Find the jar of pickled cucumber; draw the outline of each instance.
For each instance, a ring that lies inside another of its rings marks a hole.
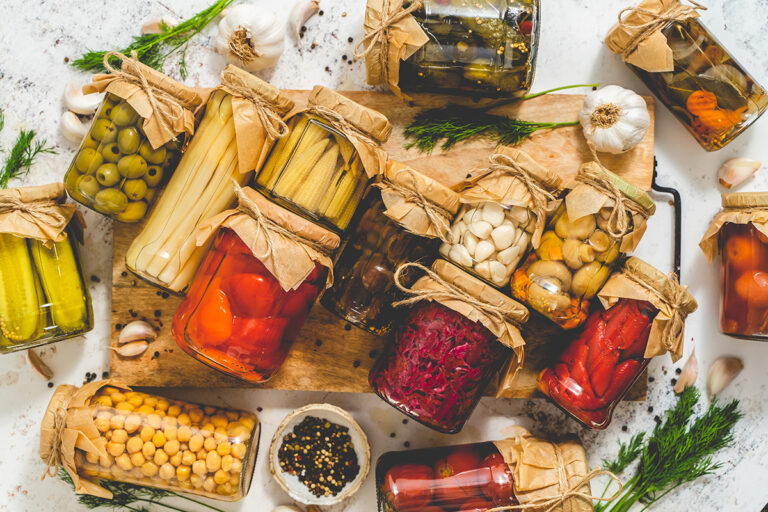
[[[388,138],[392,128],[385,115],[361,105],[336,92],[317,85],[310,95],[308,109],[293,116],[288,122],[291,134],[276,145],[256,177],[254,186],[274,201],[308,219],[322,224],[338,232],[346,231],[370,180],[383,172],[386,156],[380,144]]]
[[[69,385],[60,385],[52,396],[41,425],[40,455],[51,471],[59,464],[68,472],[75,484],[77,492],[112,499],[111,493],[99,485],[100,480],[111,480],[141,486],[194,494],[224,501],[237,501],[248,494],[259,445],[260,425],[255,415],[249,412],[225,407],[203,405],[135,391],[119,383],[107,380],[88,384],[80,388]],[[68,442],[77,436],[78,442]]]
[[[768,96],[765,90],[722,45],[698,19],[697,8],[674,1],[653,0],[643,2],[642,8],[632,10],[607,34],[606,43],[610,50],[623,56],[628,65],[685,126],[705,150],[714,151],[727,145],[760,117],[768,107]],[[674,9],[682,9],[674,15],[678,18],[670,23],[668,13]]]
[[[194,110],[201,102],[199,95],[192,89],[138,62],[123,57],[123,68],[120,75],[98,75],[94,82],[83,89],[87,92],[106,91],[106,97],[97,111],[92,124],[63,179],[68,192],[72,198],[88,207],[122,222],[137,223],[144,218],[149,207],[172,173],[179,159],[185,135],[194,132]],[[134,81],[140,76],[146,80],[147,86],[138,86]]]
[[[66,193],[62,184],[10,189],[0,191],[0,303],[0,354],[27,349],[84,334],[93,328],[93,313],[89,291],[78,256],[77,242],[82,243],[82,219],[76,211],[73,203],[65,204]]]

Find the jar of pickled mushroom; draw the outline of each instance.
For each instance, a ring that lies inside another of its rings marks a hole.
[[[93,328],[93,314],[90,295],[79,260],[75,240],[82,244],[84,223],[73,203],[66,203],[66,194],[63,183],[54,183],[48,185],[0,190],[0,353],[23,350],[84,334]]]
[[[310,309],[323,290],[333,283],[331,254],[340,244],[339,236],[269,201],[253,189],[238,189],[239,208],[227,211],[207,221],[202,227],[197,243],[203,244],[215,232],[214,248],[207,254],[186,298],[177,311],[173,323],[173,334],[179,346],[193,357],[213,368],[250,383],[262,383],[272,378],[282,365],[309,314]]]
[[[259,445],[260,425],[255,415],[246,411],[198,404],[135,391],[119,382],[106,380],[87,384],[81,388],[61,384],[54,393],[41,423],[40,456],[47,465],[49,475],[54,475],[60,466],[71,476],[77,493],[112,499],[112,493],[99,485],[101,480],[109,480],[141,486],[199,495],[223,501],[237,501],[248,494]]]
[[[211,244],[197,247],[195,240],[197,229],[200,223],[230,207],[236,201],[232,181],[244,186],[251,178],[254,170],[261,165],[270,149],[277,140],[287,135],[288,129],[280,118],[293,108],[293,101],[276,88],[245,71],[231,65],[222,72],[221,83],[209,97],[198,132],[189,145],[166,189],[161,196],[139,235],[134,239],[126,255],[126,265],[129,270],[152,283],[175,293],[184,293]]]
[[[528,250],[529,246],[538,247],[545,226],[548,207],[561,183],[560,177],[539,164],[523,151],[509,147],[502,147],[490,158],[491,166],[460,184],[462,208],[452,224],[450,240],[441,246],[440,255],[498,288],[507,287],[514,270]]]
[[[576,491],[590,496],[589,471],[583,446],[575,440],[551,442],[533,437],[521,427],[512,427],[511,436],[506,440],[387,453],[379,458],[376,468],[376,482],[379,512],[479,512],[487,510],[509,510],[530,509],[563,512],[592,512],[592,501],[567,494]]]
[[[645,231],[647,218],[655,212],[655,205],[648,195],[596,163],[592,162],[582,165],[564,200],[542,235],[540,244],[514,273],[511,284],[512,292],[515,297],[553,321],[564,329],[573,329],[583,324],[588,315],[590,303],[615,269],[619,255],[635,249]]]
[[[459,204],[458,194],[425,175],[404,164],[390,160],[382,178],[370,188],[360,207],[361,215],[335,264],[335,281],[333,287],[323,295],[322,304],[349,322],[379,335],[388,334],[395,315],[391,305],[399,296],[393,277],[397,267],[408,261],[419,261],[431,265],[440,239],[446,239],[451,220],[458,210]],[[405,277],[406,284],[413,284]]]
[[[396,94],[401,95],[400,90],[472,94],[512,98],[524,96],[530,89],[534,74],[539,32],[539,0],[494,0],[486,3],[469,0],[424,0],[417,2],[394,0],[387,2],[369,0],[365,20],[366,36],[358,46],[365,45],[365,51],[355,56],[366,56],[367,80],[369,84],[387,83]]]
[[[385,115],[361,105],[336,92],[317,85],[309,96],[309,108],[291,117],[288,123],[291,133],[276,145],[255,179],[254,186],[274,201],[314,222],[318,222],[339,233],[346,230],[371,179],[383,173],[387,155],[379,144],[389,137],[392,128]]]
[[[524,341],[517,327],[528,319],[527,309],[495,289],[445,261],[437,260],[430,270],[416,263],[403,264],[395,274],[395,281],[404,289],[400,280],[406,270],[422,270],[425,274],[408,291],[409,297],[395,305],[408,306],[394,327],[392,341],[369,373],[369,382],[374,391],[389,404],[422,424],[444,433],[458,433],[473,411],[489,383],[504,362],[511,357],[522,363]]]
[[[768,193],[763,192],[731,193],[721,195],[723,210],[717,214],[699,245],[710,263],[717,255],[721,256],[720,281],[721,285],[720,326],[723,333],[740,338],[762,340],[768,339]]]
[[[678,0],[645,0],[641,7],[631,8],[609,32],[605,42],[611,51],[622,56],[628,65],[686,127],[705,150],[714,151],[727,145],[763,114],[768,106],[768,96],[765,90],[733,57],[699,20],[698,5],[690,6]]]
[[[626,260],[621,270],[612,275],[599,294],[602,307],[596,307],[587,320],[584,329],[570,342],[555,364],[542,370],[538,377],[538,385],[541,391],[570,415],[591,429],[606,429],[615,408],[646,368],[652,358],[668,352],[674,362],[680,359],[683,352],[685,319],[698,308],[696,301],[678,281],[676,277],[666,275],[638,258],[632,257]]]
[[[105,65],[112,73],[94,76],[94,81],[83,88],[85,93],[106,92],[106,97],[97,111],[93,122],[64,178],[67,190],[73,199],[121,222],[136,223],[144,218],[150,205],[164,185],[177,164],[185,137],[193,134],[195,126],[194,112],[202,100],[194,90],[135,60],[115,53],[105,56]],[[115,70],[110,64],[111,57],[121,60],[121,69]]]

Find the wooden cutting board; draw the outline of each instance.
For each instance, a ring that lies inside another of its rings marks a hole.
[[[130,244],[141,229],[140,225],[114,223],[112,318],[111,344],[115,347],[120,328],[133,319],[144,319],[160,327],[159,336],[141,357],[128,359],[111,354],[110,375],[130,385],[166,387],[245,387],[249,385],[211,369],[189,356],[176,346],[171,333],[173,315],[182,299],[158,289],[131,274],[124,266],[125,255]],[[320,305],[316,305],[280,372],[263,387],[276,389],[348,392],[370,392],[366,377],[376,358],[384,348],[386,340],[368,333],[343,321]],[[352,99],[386,114],[395,128],[385,147],[393,159],[409,162],[448,185],[458,183],[471,169],[483,166],[494,149],[493,143],[483,140],[473,140],[460,144],[445,155],[439,150],[428,156],[404,148],[403,129],[419,109],[403,103],[391,94],[374,92],[342,92]],[[569,182],[582,162],[590,160],[591,156],[578,127],[567,127],[536,135],[520,146],[535,158],[563,176],[565,183]],[[524,369],[516,377],[514,396],[524,398],[536,395],[536,376],[550,358],[560,353],[563,339],[559,330],[544,319],[533,317],[523,332],[527,343]],[[621,155],[600,155],[602,163],[629,181],[647,190],[651,186],[653,167],[653,98],[647,98],[652,124],[643,142],[631,152]],[[551,122],[575,120],[583,100],[583,95],[547,95],[498,111],[524,119]],[[419,107],[430,108],[453,102],[472,102],[466,98],[427,94],[416,94],[413,101]],[[648,379],[642,377],[630,394],[630,399],[644,399]],[[298,106],[305,104],[308,91],[292,91]]]

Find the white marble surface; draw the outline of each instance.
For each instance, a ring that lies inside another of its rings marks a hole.
[[[721,354],[734,354],[743,358],[747,367],[734,384],[723,393],[723,398],[740,398],[745,416],[736,429],[737,444],[721,453],[722,470],[672,494],[653,510],[759,511],[768,500],[768,439],[764,434],[768,345],[726,338],[718,332],[718,269],[707,265],[696,244],[720,203],[715,171],[724,159],[743,155],[768,162],[768,119],[763,119],[726,149],[712,154],[705,153],[663,107],[657,110],[657,152],[662,183],[679,188],[684,199],[683,278],[701,305],[687,325],[687,354],[695,344],[703,371]],[[169,13],[184,18],[208,5],[208,0],[147,0],[87,2],[75,0],[1,0],[0,5],[0,107],[6,115],[6,129],[0,136],[0,145],[8,147],[19,128],[32,128],[57,145],[58,154],[40,157],[30,176],[12,185],[41,184],[61,179],[75,148],[58,135],[60,97],[65,81],[90,79],[65,63],[88,48],[103,49],[125,44],[146,20]],[[676,375],[670,361],[664,356],[651,365],[652,382],[647,403],[623,403],[609,429],[598,433],[585,431],[543,400],[483,400],[462,434],[453,437],[436,434],[411,422],[404,426],[403,417],[371,395],[238,390],[175,391],[171,394],[256,409],[263,423],[262,449],[249,497],[240,503],[220,505],[222,509],[264,512],[289,501],[268,474],[265,451],[276,425],[292,409],[307,403],[327,401],[353,412],[372,440],[374,460],[385,451],[402,449],[407,440],[412,448],[499,438],[501,429],[517,422],[540,434],[577,433],[586,445],[592,466],[615,453],[617,441],[653,426],[653,417],[673,402],[670,380]],[[24,353],[0,356],[0,511],[84,510],[63,483],[55,480],[39,481],[44,468],[38,456],[38,425],[52,390],[28,365]],[[571,83],[614,83],[647,92],[629,70],[600,43],[626,0],[544,0],[542,13],[543,27],[534,91]],[[301,54],[289,47],[276,69],[263,75],[281,88],[309,88],[317,83],[341,89],[365,88],[363,63],[347,64],[341,55],[352,56],[351,36],[357,43],[362,33],[363,0],[321,0],[325,14],[309,21],[304,46],[316,42],[316,48]],[[43,350],[43,357],[55,372],[54,384],[82,384],[86,373],[106,371],[110,304],[111,224],[96,214],[85,211],[89,225],[84,263],[90,282],[98,326],[83,339],[68,340]],[[708,26],[763,84],[768,84],[768,33],[764,29],[768,0],[713,1],[702,17]],[[671,262],[671,210],[660,196],[659,211],[637,253],[663,269]],[[214,86],[224,61],[210,50],[212,29],[195,39],[188,52],[190,74],[187,84]],[[362,491],[338,510],[365,512],[375,511],[374,481],[370,476]],[[762,170],[744,190],[768,189],[768,170]],[[283,19],[293,0],[278,3]],[[176,76],[176,60],[170,59],[166,71]],[[253,0],[270,6],[278,2]]]

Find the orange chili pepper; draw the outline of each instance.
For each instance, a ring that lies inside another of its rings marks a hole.
[[[203,336],[206,344],[215,346],[221,344],[231,337],[233,325],[233,317],[227,295],[220,289],[216,288],[214,289],[209,289],[205,295],[198,311],[198,326],[200,334]]]
[[[709,128],[716,131],[724,131],[730,129],[735,124],[727,113],[719,109],[717,110],[708,110],[700,112],[698,116],[702,123]]]
[[[686,107],[689,112],[696,116],[700,116],[703,112],[710,111],[717,109],[717,98],[714,93],[704,90],[697,90],[689,96],[686,103]]]

